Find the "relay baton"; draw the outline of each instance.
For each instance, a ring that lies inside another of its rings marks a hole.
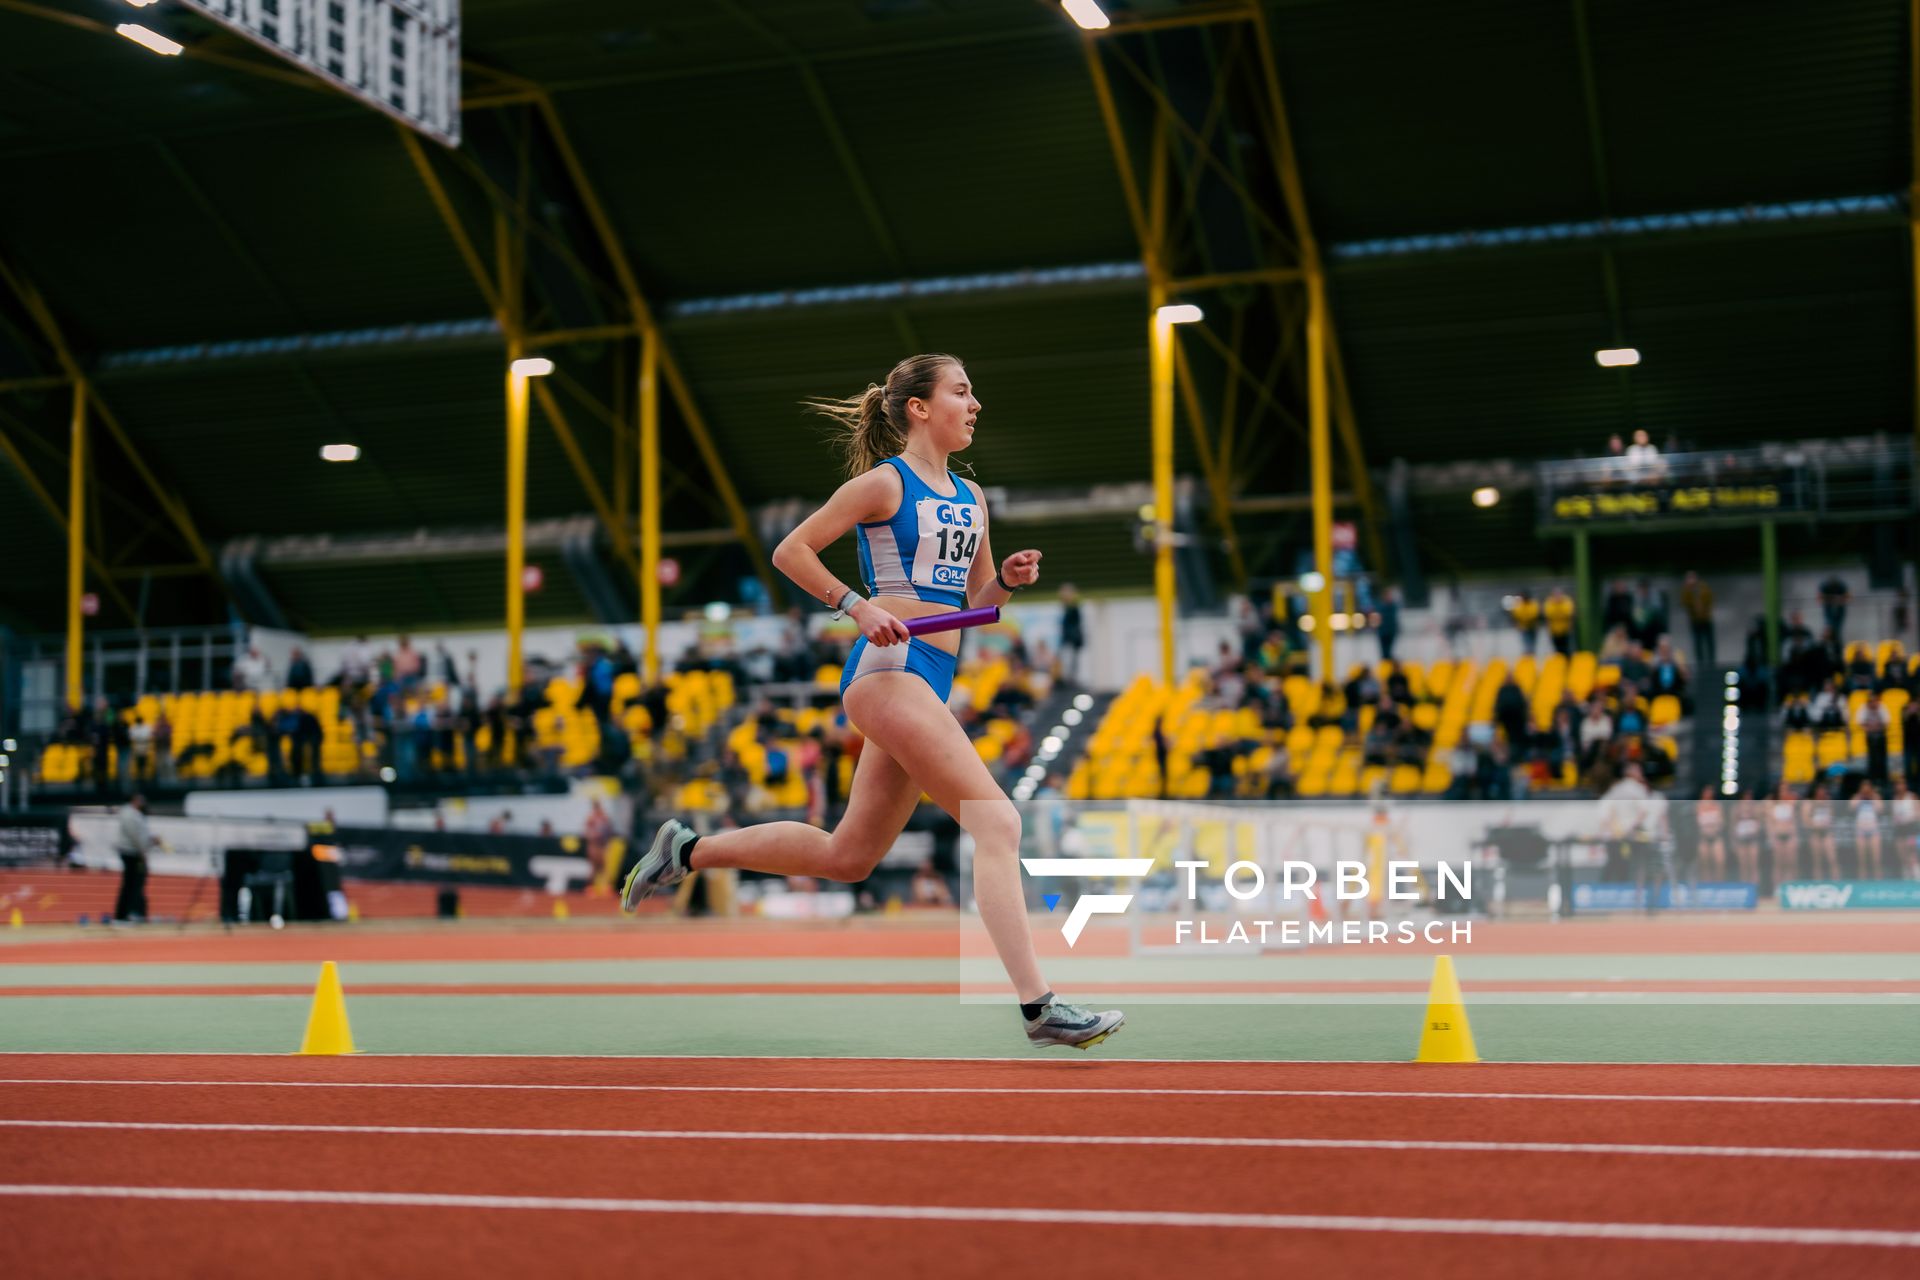
[[[910,635],[919,636],[989,624],[1000,620],[1000,609],[997,605],[960,610],[952,613],[931,615],[905,620],[904,624]]]

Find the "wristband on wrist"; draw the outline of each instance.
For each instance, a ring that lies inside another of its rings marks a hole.
[[[848,616],[852,608],[865,599],[855,590],[849,587],[840,597],[832,615],[837,620]]]
[[[996,584],[1010,595],[1016,592],[1019,588],[1014,587],[1006,583],[1000,570],[996,568]]]

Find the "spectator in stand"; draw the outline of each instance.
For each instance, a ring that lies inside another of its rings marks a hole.
[[[1885,786],[1889,780],[1889,733],[1891,718],[1878,691],[1870,691],[1855,716],[1855,727],[1864,734],[1867,750],[1867,774],[1870,781]]]
[[[1670,695],[1680,700],[1684,710],[1691,711],[1691,700],[1689,696],[1689,676],[1684,659],[1674,650],[1670,638],[1662,637],[1657,645],[1648,670],[1647,687],[1651,696]]]
[[[235,660],[232,669],[232,682],[235,690],[256,692],[269,691],[273,688],[272,672],[269,662],[261,653],[257,646],[249,646],[245,654]]]
[[[913,905],[923,907],[952,907],[954,903],[952,894],[944,878],[935,867],[933,859],[928,857],[916,870],[911,880],[910,895]]]
[[[1638,642],[1650,649],[1668,632],[1670,611],[1667,592],[1643,578],[1638,581],[1633,597],[1631,633]]]
[[[312,665],[301,647],[295,646],[291,651],[285,686],[288,690],[301,691],[312,687],[314,683],[314,674]]]
[[[1714,597],[1711,587],[1699,578],[1697,572],[1689,571],[1685,576],[1680,593],[1680,602],[1689,619],[1695,652],[1695,659],[1704,671],[1709,671],[1717,665],[1713,618]]]
[[[1581,752],[1579,726],[1572,710],[1564,704],[1555,709],[1551,727],[1546,736],[1545,756],[1552,775],[1557,780],[1562,776],[1565,765],[1573,761],[1577,770]]]
[[[342,650],[341,665],[338,681],[345,690],[369,683],[372,671],[371,658],[366,635],[360,635],[348,643]]]
[[[1209,775],[1209,797],[1215,799],[1231,798],[1235,790],[1234,764],[1240,752],[1230,735],[1222,733],[1215,736],[1213,743],[1210,747],[1196,754],[1196,763],[1204,767]]]
[[[1876,685],[1883,693],[1895,689],[1900,689],[1912,694],[1920,691],[1920,670],[1910,670],[1908,656],[1900,641],[1892,641]]]
[[[510,810],[502,809],[489,821],[487,829],[488,833],[494,835],[500,835],[509,833],[512,821],[512,814]]]
[[[144,780],[151,777],[152,759],[153,726],[138,716],[132,716],[127,728],[129,750],[123,758],[121,772],[124,779],[129,773],[134,779]]]
[[[1583,773],[1589,773],[1607,750],[1614,735],[1615,727],[1606,710],[1605,704],[1598,696],[1589,701],[1586,715],[1579,726],[1580,768]]]
[[[1790,732],[1810,731],[1815,727],[1807,696],[1804,692],[1796,692],[1788,696],[1782,707],[1781,720],[1783,729]]]
[[[591,882],[598,882],[605,865],[606,855],[613,833],[613,822],[603,807],[599,798],[595,797],[591,800],[589,813],[584,822],[582,832],[584,847],[593,872]]]
[[[1396,762],[1397,749],[1396,738],[1402,719],[1395,705],[1382,696],[1363,741],[1363,759],[1367,765],[1389,766]]]
[[[1651,673],[1646,647],[1636,640],[1629,640],[1619,659],[1621,679],[1637,686],[1645,685]]]
[[[1627,474],[1631,482],[1638,485],[1650,485],[1659,483],[1665,476],[1665,465],[1661,459],[1659,448],[1651,442],[1649,434],[1645,429],[1636,429],[1633,434],[1633,441],[1625,450]]]
[[[1063,683],[1075,687],[1079,681],[1079,664],[1085,641],[1083,616],[1078,594],[1073,584],[1067,583],[1060,588],[1059,597],[1062,609],[1059,646],[1060,673]]]
[[[1344,726],[1351,730],[1357,728],[1358,711],[1360,707],[1377,703],[1381,699],[1382,687],[1374,669],[1363,665],[1343,688],[1348,714],[1343,720]]]
[[[1607,583],[1601,619],[1602,635],[1612,633],[1616,627],[1631,633],[1633,622],[1634,598],[1624,581],[1617,580]]]
[[[444,640],[437,640],[433,657],[432,678],[438,683],[450,688],[457,687],[461,681],[457,662],[447,647]]]
[[[1920,792],[1920,696],[1910,700],[1902,711],[1903,772],[1909,786],[1916,792]]]
[[[1603,635],[1598,657],[1602,663],[1619,664],[1625,660],[1632,647],[1632,643],[1626,625],[1617,625],[1608,629]]]
[[[1647,732],[1649,725],[1647,710],[1639,695],[1637,686],[1631,682],[1623,682],[1619,691],[1619,709],[1615,721],[1615,736],[1624,739],[1630,739],[1642,736]]]
[[[1265,695],[1261,715],[1262,728],[1270,732],[1282,734],[1290,732],[1295,726],[1295,717],[1289,700],[1280,681],[1272,676],[1265,680]]]
[[[1623,437],[1616,433],[1609,436],[1602,464],[1597,470],[1602,477],[1602,484],[1608,487],[1623,482],[1627,479],[1627,464],[1625,443]]]
[[[1381,660],[1388,662],[1394,661],[1394,649],[1400,634],[1401,626],[1401,592],[1397,586],[1390,586],[1384,591],[1377,610],[1378,621],[1375,625]]]
[[[1520,636],[1525,653],[1531,655],[1535,654],[1542,613],[1541,604],[1534,600],[1529,590],[1521,589],[1509,611],[1510,619]]]
[[[1493,711],[1495,719],[1502,730],[1514,758],[1523,760],[1530,751],[1530,705],[1526,695],[1510,671],[1496,694]]]
[[[155,765],[155,780],[164,786],[172,785],[175,780],[175,761],[173,751],[174,728],[164,709],[159,711],[153,724],[151,741]]]
[[[1850,601],[1850,592],[1844,580],[1836,573],[1820,584],[1819,595],[1827,628],[1837,642],[1843,639],[1847,608]]]
[[[1267,760],[1263,782],[1266,799],[1293,799],[1297,793],[1293,772],[1291,768],[1290,753],[1284,742],[1277,742],[1271,748]]]
[[[403,690],[410,692],[420,681],[424,673],[425,660],[421,652],[413,647],[409,636],[403,634],[399,637],[398,646],[392,656],[393,676]]]
[[[1905,778],[1896,776],[1893,780],[1890,800],[1888,805],[1892,844],[1889,854],[1889,870],[1893,878],[1912,878],[1920,859],[1920,851],[1915,848],[1920,842],[1920,796]],[[1908,747],[1907,758],[1910,762],[1915,756],[1915,748]]]
[[[1852,659],[1846,660],[1844,669],[1847,687],[1851,690],[1863,690],[1875,688],[1879,682],[1879,674],[1876,664],[1874,654],[1868,645],[1855,645]]]
[[[1822,686],[1813,698],[1809,710],[1816,728],[1823,730],[1842,730],[1846,728],[1846,702],[1843,691],[1834,682]]]
[[[1284,633],[1277,629],[1269,629],[1255,656],[1262,671],[1270,675],[1279,675],[1285,673],[1288,651]]]
[[[1410,680],[1401,665],[1396,663],[1391,668],[1386,678],[1385,689],[1387,697],[1400,706],[1411,707],[1414,701]]]
[[[1541,607],[1549,637],[1555,651],[1565,656],[1571,656],[1573,643],[1573,625],[1575,614],[1575,603],[1564,589],[1555,586]]]

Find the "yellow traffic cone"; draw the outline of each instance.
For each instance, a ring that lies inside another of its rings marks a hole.
[[[1415,1061],[1426,1063],[1471,1063],[1479,1061],[1467,1017],[1461,992],[1450,956],[1440,955],[1436,960],[1422,1032]]]
[[[564,921],[570,919],[570,908],[564,898],[555,897],[552,904],[552,917],[556,920]]]
[[[327,961],[323,965],[313,999],[302,1045],[299,1052],[303,1055],[341,1055],[355,1052],[346,1009],[335,962]]]
[[[22,928],[24,924],[24,919],[22,913],[17,906],[10,911],[8,924],[10,928],[17,929]]]

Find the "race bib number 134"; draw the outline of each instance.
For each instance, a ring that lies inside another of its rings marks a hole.
[[[978,522],[979,510],[975,505],[936,498],[922,498],[917,505],[918,542],[911,580],[919,587],[964,590],[979,538]]]

